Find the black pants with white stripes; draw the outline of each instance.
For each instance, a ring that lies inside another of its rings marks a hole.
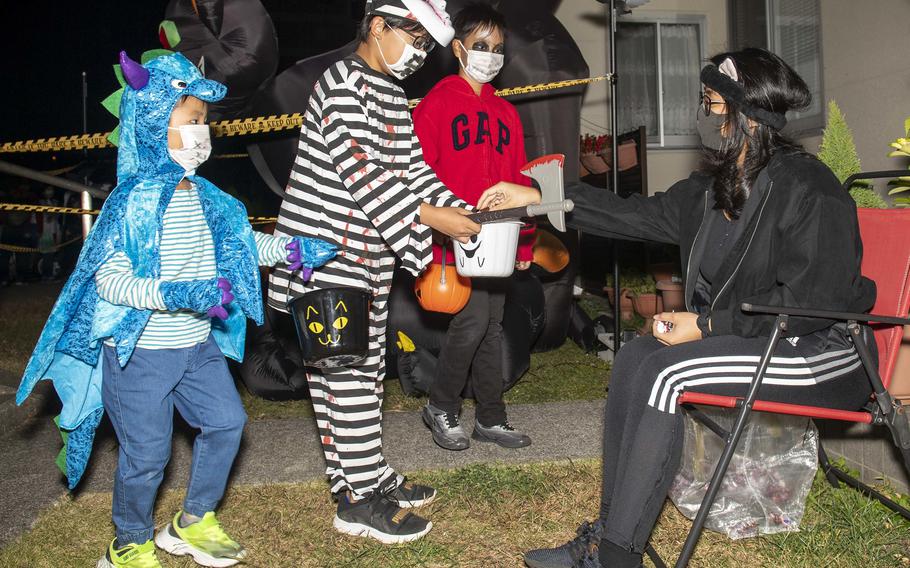
[[[683,442],[684,422],[676,401],[681,389],[730,396],[744,396],[767,341],[766,337],[746,339],[735,336],[718,336],[675,346],[666,346],[651,336],[643,336],[621,348],[614,363],[605,410],[603,445],[603,479],[601,517],[607,522],[604,539],[629,551],[642,552],[661,510],[679,466]],[[781,340],[768,368],[759,396],[766,400],[857,410],[869,399],[871,388],[854,347],[850,345],[831,346],[820,354],[805,356],[787,340]]]

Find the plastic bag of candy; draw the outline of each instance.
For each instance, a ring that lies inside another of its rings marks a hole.
[[[731,539],[737,539],[797,530],[805,509],[806,500],[817,470],[818,434],[813,422],[807,418],[755,412],[751,414],[706,523],[707,528],[724,533]],[[670,497],[681,513],[694,520],[724,446],[724,440],[687,413],[685,420],[685,437],[681,465],[670,491]],[[732,429],[737,411],[701,407],[704,413],[726,430]]]

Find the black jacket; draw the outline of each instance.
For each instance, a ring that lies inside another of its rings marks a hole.
[[[872,307],[875,297],[875,283],[860,274],[862,251],[855,204],[828,167],[813,157],[801,154],[776,154],[763,171],[761,193],[750,197],[760,199],[742,219],[746,226],[721,267],[708,295],[711,301],[706,314],[711,323],[711,335],[769,336],[773,328],[775,316],[742,313],[739,305],[746,303],[864,312]],[[711,221],[721,213],[715,210],[711,177],[697,172],[675,184],[667,191],[647,198],[638,194],[623,199],[608,191],[580,183],[568,184],[565,195],[576,203],[567,224],[585,232],[611,238],[654,241],[679,245],[684,274],[687,308],[693,312],[692,301],[699,282],[699,267]],[[830,320],[790,317],[788,335],[803,336],[824,330],[834,323]]]

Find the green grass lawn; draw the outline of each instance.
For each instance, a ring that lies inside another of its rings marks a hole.
[[[61,288],[61,284],[34,282],[24,286],[12,286],[0,289],[0,353],[0,374],[16,378],[21,377],[26,364],[52,306]]]
[[[518,384],[505,394],[507,404],[533,403],[574,400],[592,400],[604,397],[609,375],[610,365],[593,355],[586,354],[571,341],[567,341],[563,346],[552,352],[532,354],[530,369]],[[298,418],[312,415],[312,409],[309,401],[267,401],[252,395],[239,383],[239,388],[250,419]],[[411,397],[404,394],[397,379],[389,379],[384,382],[385,394],[384,411],[389,412],[419,410],[426,402],[426,397]]]
[[[473,567],[492,568],[521,566],[521,554],[531,548],[559,544],[574,536],[575,525],[596,514],[600,467],[596,460],[506,467],[478,465],[457,470],[414,474],[411,478],[440,488],[440,499],[424,510],[435,526],[429,537],[409,545],[385,546],[370,540],[340,535],[330,527],[334,510],[323,482],[288,485],[233,486],[219,515],[227,529],[250,549],[249,567],[301,567]],[[713,532],[704,535],[691,565],[702,568],[751,566],[881,568],[910,565],[910,525],[877,504],[848,489],[833,490],[819,476],[811,493],[801,532],[735,541]],[[33,530],[0,552],[0,566],[14,568],[92,566],[104,550],[114,531],[109,519],[111,494],[88,494],[75,499],[66,497],[40,516]],[[690,524],[668,503],[651,542],[665,559],[675,559]],[[171,491],[161,496],[155,519],[160,527],[180,505],[181,493]],[[195,567],[191,561],[161,554],[164,567]]]

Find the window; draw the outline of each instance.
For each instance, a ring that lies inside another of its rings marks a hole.
[[[617,67],[617,106],[619,133],[627,132],[643,125],[647,128],[649,147],[680,147],[697,145],[698,141],[695,125],[700,86],[699,75],[704,57],[704,19],[698,16],[672,15],[664,17],[650,16],[625,16],[618,20],[616,39]]]
[[[819,0],[730,0],[731,45],[734,50],[746,47],[759,47],[767,49],[777,54],[796,70],[809,86],[813,100],[811,105],[806,111],[789,113],[787,131],[792,134],[805,134],[822,128],[824,121],[824,104],[822,82],[822,65]]]

